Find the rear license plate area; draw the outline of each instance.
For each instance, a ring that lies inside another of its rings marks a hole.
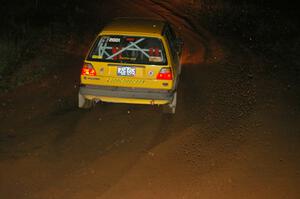
[[[119,66],[118,68],[117,66],[117,75],[120,76],[136,76],[136,68],[134,67],[123,66]]]

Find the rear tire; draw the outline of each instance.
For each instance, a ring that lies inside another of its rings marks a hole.
[[[173,96],[173,99],[172,100],[169,104],[163,105],[163,113],[170,114],[175,114],[176,110],[177,98],[177,92],[175,92]]]
[[[79,93],[78,94],[78,106],[79,108],[88,109],[92,108],[93,104],[93,101],[88,99],[84,98],[84,96]]]

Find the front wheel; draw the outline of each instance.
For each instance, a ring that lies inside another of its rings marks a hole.
[[[88,109],[92,108],[93,104],[93,101],[88,99],[84,98],[84,96],[79,93],[78,94],[78,106],[79,108]]]
[[[163,105],[163,113],[170,114],[175,114],[176,110],[177,98],[177,92],[175,92],[173,96],[173,99],[172,100],[169,104]]]

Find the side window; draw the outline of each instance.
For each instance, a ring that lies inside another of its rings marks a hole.
[[[171,26],[168,26],[168,27],[170,34],[171,37],[174,42],[176,39],[176,35],[174,31]]]
[[[174,42],[175,42],[175,38],[174,36],[176,35],[172,34],[172,31],[168,26],[165,33],[168,41],[168,44],[169,42],[171,52],[173,59],[175,59],[177,55],[176,50],[176,46]]]

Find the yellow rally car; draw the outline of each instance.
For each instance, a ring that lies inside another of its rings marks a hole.
[[[114,20],[102,30],[96,39],[85,59],[81,74],[81,84],[79,89],[78,104],[79,108],[90,108],[98,101],[120,103],[163,105],[165,113],[175,113],[177,97],[177,89],[181,67],[180,60],[182,48],[182,40],[177,37],[170,24],[165,21],[149,19],[120,18]]]

